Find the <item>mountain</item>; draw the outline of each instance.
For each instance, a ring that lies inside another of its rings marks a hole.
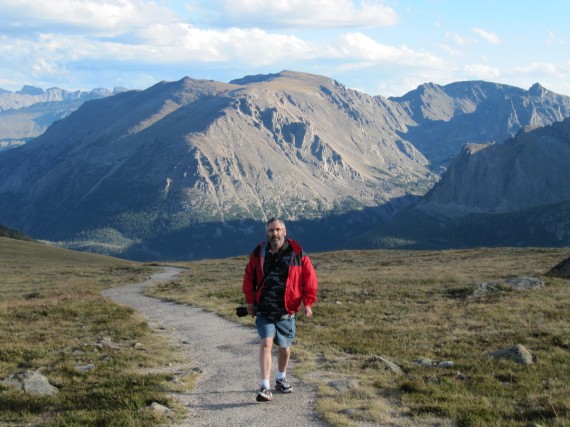
[[[106,97],[124,90],[117,87],[114,91],[103,89],[95,89],[89,92],[81,91],[70,92],[59,88],[52,88],[45,91],[43,89],[31,86],[24,86],[21,90],[14,93],[4,90],[0,90],[0,150],[14,147],[25,143],[41,134],[55,121],[64,118],[86,101]]]
[[[33,239],[28,236],[25,235],[16,230],[6,227],[0,224],[0,237],[13,239],[18,240],[33,241]]]
[[[308,251],[340,249],[361,236],[362,247],[377,244],[377,238],[394,246],[433,242],[421,234],[437,232],[443,213],[413,207],[441,178],[434,170],[449,168],[440,187],[444,189],[449,176],[457,176],[466,165],[460,160],[490,149],[499,156],[515,160],[521,147],[508,150],[514,143],[500,143],[518,127],[548,124],[568,112],[568,98],[556,95],[536,85],[528,91],[485,82],[463,82],[442,87],[427,84],[401,98],[372,97],[346,88],[328,77],[285,71],[276,74],[249,76],[226,83],[186,78],[176,82],[161,82],[143,91],[130,91],[85,103],[69,116],[52,124],[45,133],[20,148],[0,152],[0,222],[38,239],[48,240],[69,248],[94,251],[136,260],[220,257],[246,253],[264,236],[262,221],[274,215],[285,218],[292,238],[299,238]],[[502,215],[518,215],[519,225],[536,214],[536,207],[521,199]],[[464,244],[455,234],[461,234],[464,219],[447,216],[443,226],[454,231],[447,244]],[[468,196],[466,188],[450,196],[483,215],[476,198]],[[464,142],[500,141],[485,149],[459,148],[458,137]],[[566,192],[553,189],[544,203],[564,203]],[[439,199],[430,191],[431,206],[450,204],[443,197]],[[497,184],[496,198],[516,190]],[[543,144],[551,159],[562,146]],[[402,235],[402,231],[416,230],[416,236]],[[459,160],[450,164],[448,159],[460,153]],[[407,228],[392,231],[399,223]],[[535,111],[523,119],[524,111]],[[527,160],[538,159],[538,151]]]
[[[443,86],[430,83],[422,85],[402,97],[391,97],[390,101],[397,103],[409,114],[416,124],[401,136],[411,143],[429,159],[434,169],[440,166],[446,167],[466,143],[484,143],[493,142],[500,143],[514,136],[522,129],[528,127],[534,128],[547,125],[570,116],[570,97],[556,94],[536,83],[528,91],[512,86],[480,81],[458,82]]]
[[[376,247],[437,248],[487,246],[570,246],[570,130],[570,118],[536,129],[523,129],[514,137],[501,144],[480,144],[466,145],[460,154],[452,163],[439,182],[413,207],[401,212],[388,224],[357,238],[355,244]]]
[[[437,178],[427,167],[427,161],[412,145],[398,137],[408,118],[398,107],[346,88],[330,78],[286,71],[259,81],[229,84],[185,78],[177,82],[162,82],[144,91],[133,91],[86,103],[68,117],[53,124],[45,133],[28,144],[0,154],[0,221],[37,238],[61,242],[68,247],[85,248],[141,259],[181,256],[192,257],[234,254],[263,237],[259,221],[271,216],[281,216],[290,221],[310,221],[326,217],[356,212],[350,221],[321,236],[321,244],[343,238],[360,219],[357,212],[374,207],[372,216],[379,220],[390,215],[393,208],[388,202],[403,206],[429,189]]]
[[[418,209],[454,216],[460,216],[466,213],[506,213],[556,203],[570,199],[570,118],[533,130],[523,129],[514,137],[501,144],[480,144],[466,145],[459,156],[454,160],[442,178],[418,205]]]

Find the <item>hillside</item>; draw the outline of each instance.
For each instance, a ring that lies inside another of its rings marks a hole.
[[[570,200],[570,172],[568,168],[570,161],[570,118],[551,125],[532,130],[523,130],[503,144],[468,145],[454,161],[442,178],[424,198],[417,208],[426,211],[454,216],[470,213],[506,213]]]
[[[23,240],[32,241],[33,239],[18,231],[4,226],[0,224],[0,237],[8,238],[18,240]]]
[[[569,113],[570,99],[551,93],[536,84],[528,91],[508,86],[482,82],[462,82],[441,87],[429,83],[401,98],[372,97],[347,88],[328,77],[283,70],[275,75],[249,76],[227,83],[186,78],[176,82],[161,82],[143,91],[130,91],[86,103],[68,117],[53,124],[44,134],[22,147],[0,153],[0,222],[38,239],[52,241],[61,246],[141,260],[221,257],[245,253],[263,237],[262,221],[272,216],[282,216],[288,223],[291,236],[302,240],[309,251],[336,250],[375,226],[385,226],[399,212],[413,205],[433,187],[440,177],[435,171],[445,170],[463,142],[499,141],[522,127],[547,124]],[[564,202],[565,192],[554,187],[544,203]],[[515,209],[524,210],[536,206],[532,198],[520,199]],[[496,187],[496,198],[506,197],[516,190]],[[516,149],[506,154],[505,162],[517,153]],[[552,150],[545,144],[549,157],[557,157]],[[530,155],[529,162],[541,159]]]
[[[123,90],[117,87],[114,91],[102,89],[95,89],[91,91],[68,91],[58,88],[51,88],[46,91],[40,88],[25,86],[19,91],[14,93],[4,90],[0,90],[0,150],[22,145],[45,132],[48,127],[56,121],[66,117],[86,101],[103,98]]]
[[[432,167],[447,166],[461,150],[465,144],[494,142],[500,144],[514,136],[521,130],[527,127],[533,128],[542,127],[570,116],[570,97],[559,95],[548,90],[537,83],[527,90],[507,85],[480,81],[457,82],[442,86],[431,83],[425,84],[401,97],[391,97],[390,101],[397,103],[407,111],[417,125],[408,129],[405,138],[417,147],[432,163]]]
[[[390,222],[354,239],[353,245],[368,247],[435,248],[490,246],[570,246],[570,174],[568,168],[570,161],[570,119],[533,130],[524,130],[503,144],[467,145],[438,182],[415,206],[401,212]]]
[[[414,147],[396,136],[407,119],[397,108],[346,88],[329,78],[285,71],[277,76],[258,83],[241,85],[186,79],[176,82],[162,82],[142,92],[128,92],[84,105],[67,119],[57,122],[43,135],[20,149],[11,150],[0,156],[0,210],[3,221],[41,239],[61,241],[67,246],[148,259],[166,256],[218,256],[235,253],[256,242],[256,222],[274,214],[290,220],[312,220],[385,205],[394,199],[404,206],[410,197],[424,194],[437,178],[427,167],[427,161]],[[377,218],[385,217],[392,208],[375,214]]]

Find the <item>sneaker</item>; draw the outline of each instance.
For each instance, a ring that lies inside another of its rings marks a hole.
[[[292,388],[286,378],[282,378],[284,379],[277,379],[276,382],[276,390],[280,391],[282,393],[290,393],[293,391]]]
[[[262,386],[259,390],[256,397],[256,401],[261,402],[271,401],[273,400],[273,396],[270,390]]]

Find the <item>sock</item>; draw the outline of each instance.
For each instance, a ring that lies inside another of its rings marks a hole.
[[[279,380],[281,380],[286,377],[286,372],[282,372],[278,371],[277,378]]]
[[[266,389],[270,389],[270,384],[269,379],[264,379],[260,381],[260,386],[266,388]]]

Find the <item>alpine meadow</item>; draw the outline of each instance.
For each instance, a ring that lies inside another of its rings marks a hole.
[[[311,387],[310,422],[338,427],[403,426],[478,427],[569,426],[570,417],[570,97],[554,93],[537,82],[526,89],[484,81],[461,81],[443,85],[426,83],[400,97],[369,96],[326,76],[286,70],[273,74],[249,75],[226,82],[185,77],[177,81],[162,81],[144,90],[46,91],[27,86],[19,93],[0,92],[0,424],[8,426],[108,426],[209,425],[183,397],[205,393],[199,385],[211,372],[195,369],[190,338],[182,349],[171,341],[176,334],[153,318],[101,295],[111,288],[132,284],[142,299],[187,309],[191,306],[255,332],[252,316],[237,318],[235,308],[244,305],[242,283],[250,249],[265,238],[263,224],[274,216],[286,222],[287,235],[300,243],[315,265],[319,286],[313,317],[297,316],[293,377]],[[259,405],[230,379],[240,365],[219,369],[246,404],[222,403],[206,408],[217,413],[238,408],[263,420],[263,411],[279,409],[279,401]],[[26,374],[42,382],[48,393],[38,395],[19,382]],[[152,278],[167,266],[183,268],[176,277],[156,284]],[[196,329],[195,318],[182,319]],[[223,391],[209,393],[228,400]]]

